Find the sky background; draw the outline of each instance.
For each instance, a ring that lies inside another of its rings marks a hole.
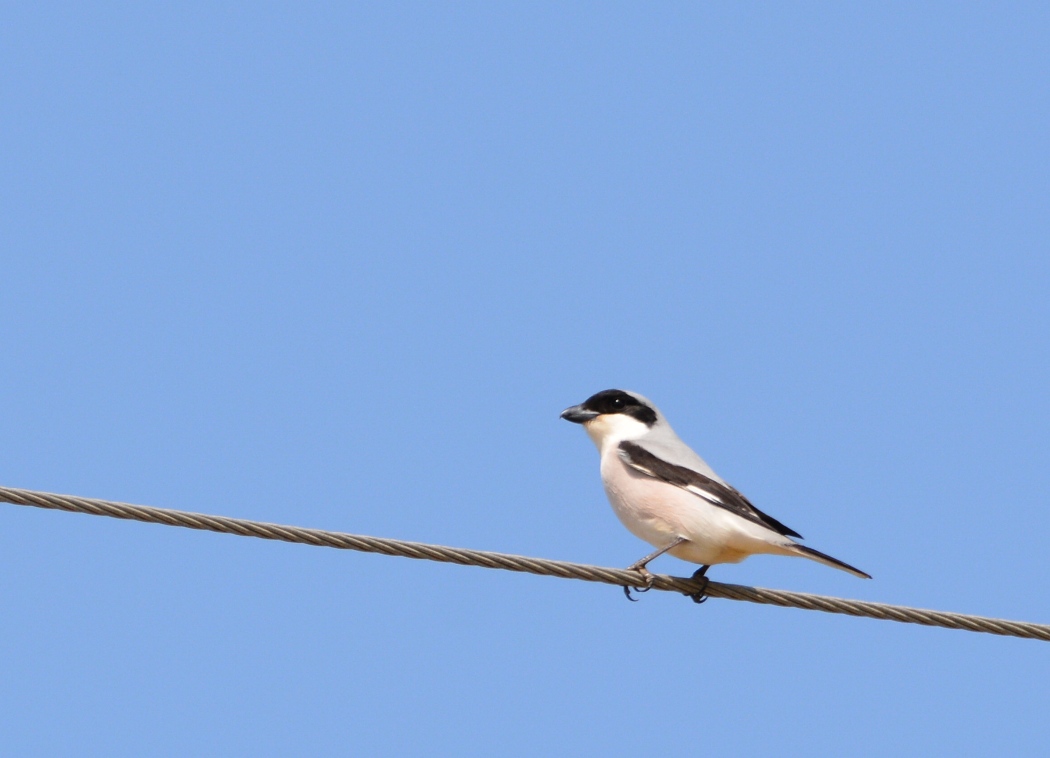
[[[711,570],[713,579],[1048,623],[1050,399],[1050,11],[1041,3],[492,4],[7,3],[0,12],[0,399],[0,484],[291,524],[624,567],[650,550],[617,523],[600,488],[596,450],[559,412],[602,388],[621,387],[648,394],[721,475],[816,547],[874,574],[870,583],[801,559],[763,557]],[[0,504],[0,753],[7,755],[729,755],[1046,754],[1050,644],[718,600],[698,606],[675,594],[652,593],[631,604],[613,587],[277,543]],[[694,567],[665,556],[653,569],[683,575]]]

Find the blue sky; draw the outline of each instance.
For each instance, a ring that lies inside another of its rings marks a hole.
[[[648,394],[721,475],[816,546],[875,575],[869,583],[806,561],[764,557],[711,570],[718,580],[1047,622],[1050,266],[1049,13],[1041,4],[392,4],[40,4],[0,10],[0,179],[2,484],[347,531],[625,567],[649,549],[620,527],[603,497],[592,444],[557,413],[600,389],[619,386]],[[253,540],[0,505],[0,752],[10,755],[591,755],[1036,754],[1045,751],[1050,645],[715,600],[701,606],[662,592],[630,605],[616,588]],[[653,568],[682,575],[693,567],[664,557]]]

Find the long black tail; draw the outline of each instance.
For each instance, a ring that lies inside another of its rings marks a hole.
[[[800,544],[795,544],[791,547],[798,555],[803,556],[824,564],[850,573],[860,578],[872,579],[870,575],[846,563],[814,549]]]

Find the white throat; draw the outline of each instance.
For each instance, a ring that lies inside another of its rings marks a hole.
[[[630,416],[623,414],[604,414],[582,424],[588,435],[602,453],[611,446],[618,446],[620,442],[628,440],[636,440],[646,435],[651,430],[647,425]]]

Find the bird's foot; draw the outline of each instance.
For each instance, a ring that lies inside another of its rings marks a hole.
[[[653,586],[655,578],[653,574],[647,570],[644,565],[633,564],[626,569],[639,572],[643,577],[645,581],[644,585],[632,588],[641,593],[649,591]],[[625,596],[629,601],[636,602],[636,598],[632,597],[631,592],[632,587],[625,585],[623,589]]]
[[[691,578],[698,581],[702,581],[702,585],[701,589],[694,593],[687,595],[692,599],[694,603],[700,604],[704,602],[709,598],[706,594],[706,590],[710,580],[706,577],[706,573],[710,566],[704,565],[693,574]]]

